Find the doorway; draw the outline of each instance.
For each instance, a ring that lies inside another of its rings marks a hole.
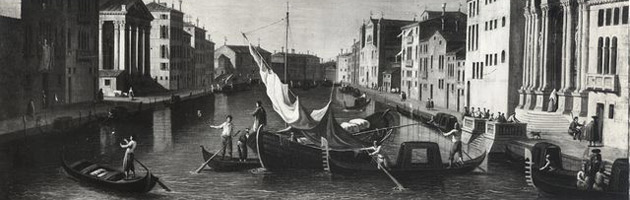
[[[470,81],[467,81],[466,92],[466,106],[470,108],[471,104],[470,106],[470,95],[471,91],[470,93],[471,90]]]
[[[598,103],[596,108],[597,124],[598,131],[599,137],[599,142],[603,141],[603,122],[605,118],[604,117],[604,104],[600,103]]]
[[[433,99],[433,86],[431,83],[430,88],[430,98]]]

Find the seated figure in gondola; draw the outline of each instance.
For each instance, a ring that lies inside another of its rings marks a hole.
[[[548,172],[552,172],[556,170],[557,167],[556,164],[555,160],[551,158],[551,154],[546,154],[545,159],[545,165],[538,170],[543,171],[547,170]]]
[[[586,164],[583,164],[581,169],[577,174],[577,180],[576,184],[577,188],[584,190],[587,190],[589,186],[589,183],[591,178],[587,176],[586,172],[588,167],[588,164],[584,163]]]
[[[595,175],[594,179],[594,183],[592,187],[593,190],[600,191],[604,191],[606,187],[606,183],[605,182],[606,176],[604,172],[605,168],[603,167],[601,167],[597,172]]]

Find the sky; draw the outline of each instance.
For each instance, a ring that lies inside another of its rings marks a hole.
[[[413,20],[414,15],[419,15],[425,10],[441,10],[442,3],[447,3],[446,10],[451,11],[457,11],[461,3],[461,10],[464,11],[466,6],[465,0],[444,0],[440,1],[432,0],[289,0],[290,23],[289,48],[302,53],[309,52],[327,60],[333,58],[340,53],[341,49],[350,49],[353,39],[358,39],[359,33],[358,29],[364,20],[369,19],[371,13],[374,18],[384,15],[384,18],[391,19]],[[285,28],[285,21],[268,26],[283,19],[286,14],[287,0],[182,0],[182,11],[194,21],[199,17],[199,25],[205,27],[218,48],[226,42],[229,45],[242,45],[247,43],[240,33],[245,32],[252,43],[256,45],[260,39],[261,47],[271,52],[278,51],[284,46]],[[160,0],[169,4],[179,8],[179,0]],[[147,3],[155,0],[143,0]]]

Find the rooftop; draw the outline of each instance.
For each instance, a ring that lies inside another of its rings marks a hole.
[[[152,12],[170,12],[170,11],[182,13],[182,12],[178,10],[171,7],[168,7],[167,3],[163,2],[160,3],[152,2],[148,4],[146,4],[146,7]]]

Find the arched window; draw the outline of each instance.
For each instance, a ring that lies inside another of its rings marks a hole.
[[[501,53],[501,62],[504,63],[505,63],[505,55],[506,57],[504,49]]]
[[[598,40],[597,57],[597,73],[600,74],[602,73],[602,67],[603,47],[603,38],[600,37]]]
[[[605,39],[604,50],[604,61],[603,74],[607,74],[609,73],[610,61],[610,38],[606,37]]]
[[[610,74],[616,74],[617,55],[617,38],[615,37],[613,37],[611,46],[611,50],[610,67]]]
[[[505,27],[506,23],[506,18],[504,17],[502,17],[502,26]]]

